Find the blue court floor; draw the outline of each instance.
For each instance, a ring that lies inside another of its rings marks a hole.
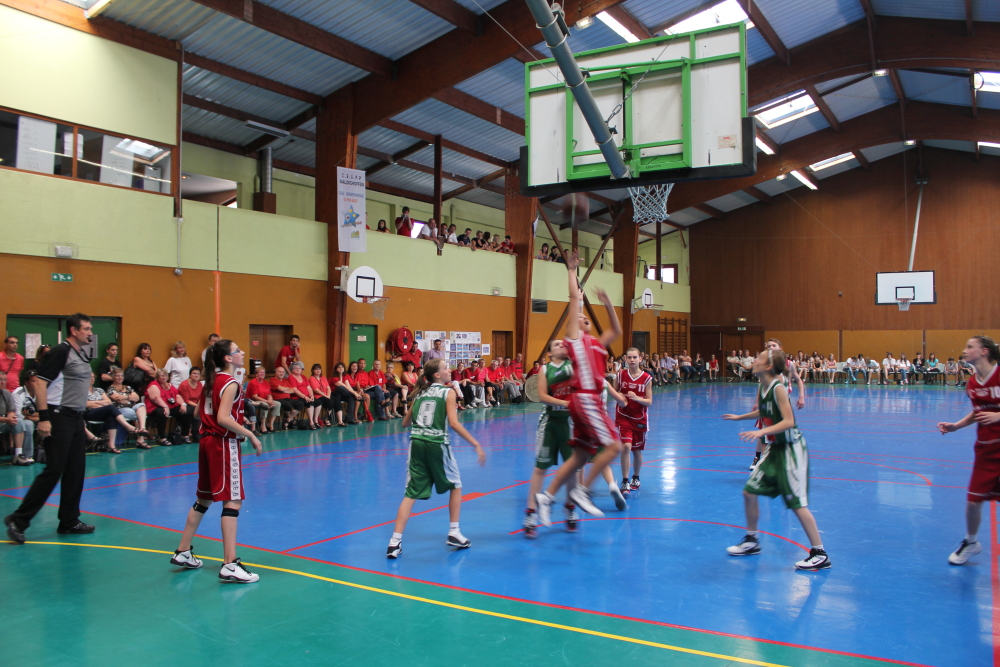
[[[810,502],[834,567],[818,573],[795,572],[792,564],[806,554],[807,538],[780,500],[761,500],[762,555],[732,559],[724,549],[743,535],[742,487],[754,449],[736,436],[753,422],[723,422],[721,413],[748,411],[754,399],[755,385],[703,384],[656,390],[640,491],[633,492],[626,511],[617,512],[602,482],[595,496],[607,517],[583,522],[575,535],[554,524],[532,542],[519,533],[532,465],[538,405],[464,412],[462,419],[487,450],[487,466],[477,468],[472,447],[453,437],[465,495],[461,525],[473,548],[457,553],[446,548],[446,495],[418,503],[404,537],[402,558],[388,562],[384,554],[405,479],[407,436],[396,421],[391,424],[267,436],[263,457],[244,456],[247,499],[241,512],[239,542],[285,563],[327,564],[330,578],[356,572],[385,587],[401,581],[428,582],[438,590],[460,589],[483,600],[503,598],[535,603],[533,608],[558,608],[686,630],[717,638],[736,636],[764,645],[814,648],[783,664],[822,664],[830,656],[870,658],[876,663],[969,667],[995,666],[997,517],[991,507],[980,533],[985,551],[963,567],[950,567],[946,558],[964,534],[965,489],[971,468],[973,429],[942,437],[934,427],[939,420],[955,421],[970,410],[964,393],[953,388],[808,385],[806,409],[795,412],[812,456]],[[83,508],[99,531],[72,542],[106,544],[116,525],[129,522],[149,527],[131,547],[172,552],[194,496],[197,450],[195,446],[90,456]],[[23,547],[0,544],[0,564],[10,587],[49,587],[46,574],[65,557],[29,543]],[[0,469],[0,511],[9,512],[41,466]],[[27,539],[55,542],[54,507],[45,509]],[[221,545],[203,537],[195,542],[199,554],[221,557]],[[220,538],[216,508],[202,524],[206,537]],[[280,574],[261,569],[260,588],[283,586]],[[629,648],[577,663],[628,660]],[[146,569],[171,572],[166,555],[147,560]],[[140,579],[126,581],[156,601],[155,585]],[[211,587],[217,563],[208,563],[198,586]],[[40,608],[34,623],[45,623],[47,608]],[[735,663],[699,657],[704,665]],[[18,611],[5,602],[6,618]]]

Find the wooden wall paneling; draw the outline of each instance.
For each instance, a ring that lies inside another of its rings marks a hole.
[[[825,357],[832,352],[841,361],[839,346],[840,333],[836,330],[828,331],[782,331],[768,330],[765,339],[775,338],[781,341],[782,348],[786,353],[795,354],[800,350],[810,355],[813,351],[818,351]],[[857,352],[850,352],[851,355]]]
[[[893,330],[843,331],[844,356],[855,356],[860,353],[864,354],[867,358],[874,358],[880,361],[884,359],[887,351],[892,353],[898,359],[901,353],[905,353],[908,359],[912,360],[917,352],[921,352],[923,347],[923,330]],[[936,350],[928,349],[928,353]],[[939,358],[942,353],[938,352]]]

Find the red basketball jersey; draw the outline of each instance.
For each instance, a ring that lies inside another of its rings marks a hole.
[[[625,396],[631,391],[637,396],[645,398],[647,388],[652,379],[648,372],[640,370],[639,375],[633,379],[627,367],[619,371],[617,378],[619,392]],[[647,423],[647,406],[630,400],[624,407],[616,403],[616,422],[627,421],[637,426],[645,427]]]
[[[975,372],[970,376],[967,383],[967,393],[972,403],[974,412],[1000,412],[1000,372],[995,365],[992,371],[985,381],[980,382]],[[977,433],[977,444],[1000,449],[1000,422],[988,425],[978,424]]]
[[[574,391],[582,391],[596,393],[603,391],[605,371],[607,362],[607,351],[594,336],[582,332],[577,340],[567,339],[563,341],[567,351],[568,357],[573,364],[574,372],[570,382]]]
[[[242,422],[244,414],[243,397],[243,390],[238,381],[231,375],[221,372],[216,374],[210,397],[207,401],[203,391],[199,400],[199,413],[201,422],[200,435],[213,435],[225,438],[241,438],[243,437],[220,426],[217,421],[215,407],[220,404],[222,391],[232,383],[237,387],[237,394],[232,405],[231,416],[238,424]]]

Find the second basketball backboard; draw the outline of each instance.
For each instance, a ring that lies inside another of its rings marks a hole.
[[[542,196],[659,183],[752,175],[756,169],[753,120],[746,113],[746,46],[745,25],[741,23],[575,54],[604,118],[614,115],[609,125],[634,178],[615,181],[554,59],[526,64],[526,146],[522,148],[521,191],[525,196]]]

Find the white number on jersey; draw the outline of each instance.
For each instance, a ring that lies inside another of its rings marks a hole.
[[[436,401],[432,401],[428,400],[421,403],[420,408],[415,420],[416,424],[422,427],[432,427],[437,404]]]

